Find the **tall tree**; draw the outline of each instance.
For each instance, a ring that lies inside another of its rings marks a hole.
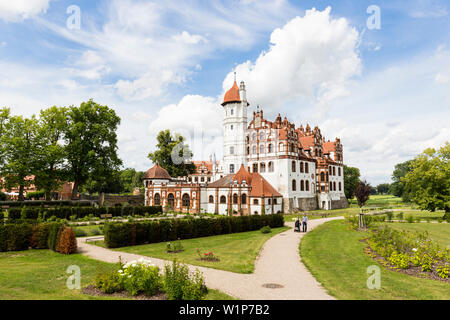
[[[360,206],[359,223],[359,227],[361,228],[365,228],[366,226],[366,222],[365,217],[362,211],[362,208],[369,199],[371,192],[372,186],[366,181],[359,181],[359,183],[355,190],[355,195],[357,199],[358,203],[359,208]]]
[[[360,170],[357,168],[344,165],[344,192],[347,199],[352,199],[355,195],[355,190],[358,185],[360,176]]]
[[[8,125],[10,117],[10,109],[5,107],[4,108],[0,108],[0,172],[1,174],[1,169],[5,162],[5,158],[4,154],[5,148],[4,143],[2,137],[6,134],[7,130],[6,128]],[[3,184],[3,180],[1,176],[0,177],[0,188],[2,188]]]
[[[35,182],[29,177],[33,174],[36,165],[37,141],[37,121],[34,116],[28,119],[21,116],[12,116],[5,126],[4,131],[1,136],[2,161],[0,169],[1,175],[5,177],[5,185],[6,189],[19,187],[19,201],[23,201],[25,188]]]
[[[378,195],[379,194],[388,194],[389,190],[390,184],[386,183],[382,184],[380,184],[376,187]]]
[[[390,186],[389,193],[390,193],[398,197],[402,197],[404,202],[408,202],[411,200],[409,194],[405,190],[405,184],[402,180],[412,168],[411,169],[412,160],[409,160],[402,163],[397,164],[393,172],[392,177],[393,182]]]
[[[88,181],[89,178],[96,181],[99,190],[103,189],[108,183],[110,176],[119,168],[122,163],[117,154],[117,136],[116,132],[121,120],[112,109],[98,104],[91,99],[87,102],[84,102],[78,107],[71,106],[68,112],[68,124],[65,131],[66,151],[67,159],[69,167],[69,177],[74,183],[74,187],[72,193],[72,198],[76,198],[79,188]]]
[[[52,191],[57,191],[63,183],[65,178],[65,148],[63,140],[65,131],[67,126],[67,108],[59,108],[55,106],[45,110],[41,110],[38,124],[39,128],[38,130],[37,145],[38,145],[36,157],[35,183],[37,188],[44,191],[46,200],[49,200]]]
[[[178,134],[172,135],[170,130],[160,131],[157,137],[158,144],[157,145],[158,150],[149,154],[148,157],[153,163],[157,163],[162,167],[167,170],[169,174],[173,177],[187,176],[189,174],[195,172],[196,168],[194,164],[191,161],[193,155],[185,141],[184,137]]]
[[[411,167],[412,169],[402,180],[405,184],[405,191],[409,193],[413,201],[422,209],[432,211],[439,209],[445,210],[446,213],[450,212],[450,143],[448,142],[437,151],[431,148],[426,150],[412,161]]]

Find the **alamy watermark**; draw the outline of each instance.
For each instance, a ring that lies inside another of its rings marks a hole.
[[[372,265],[368,267],[366,272],[369,276],[366,283],[367,284],[367,288],[371,290],[375,289],[378,290],[381,288],[381,271],[379,266],[375,265]]]
[[[367,9],[367,13],[372,15],[367,19],[367,28],[370,30],[380,30],[381,28],[381,10],[379,6],[375,5],[370,5]]]
[[[79,266],[75,265],[72,265],[67,268],[66,273],[71,274],[67,280],[66,285],[69,290],[80,290],[81,288],[81,270]]]
[[[81,10],[79,6],[75,5],[72,5],[67,8],[66,13],[70,15],[66,21],[66,25],[69,30],[80,30],[81,28]]]

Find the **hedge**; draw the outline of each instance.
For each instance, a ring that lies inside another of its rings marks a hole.
[[[50,201],[38,200],[36,201],[0,201],[0,206],[17,207],[21,207],[25,206],[29,207],[50,206],[48,207],[65,206],[77,206],[88,207],[93,205],[93,201],[83,200],[66,200]]]
[[[146,207],[91,207],[58,207],[52,208],[36,207],[27,207],[25,206],[21,208],[12,208],[8,209],[8,221],[12,221],[20,219],[27,219],[36,220],[39,218],[45,220],[53,216],[60,219],[65,219],[69,220],[71,216],[76,216],[76,218],[83,218],[92,214],[95,217],[99,217],[103,215],[110,214],[114,217],[133,215],[144,215],[147,213],[151,215],[157,214],[162,212],[162,206]]]
[[[22,251],[30,249],[28,248],[42,249],[51,248],[53,251],[58,241],[58,234],[60,229],[62,229],[63,225],[59,223],[46,223],[33,225],[28,223],[15,223],[13,224],[0,225],[0,252],[11,251]],[[52,247],[48,247],[51,242]]]
[[[154,243],[170,241],[178,239],[186,239],[211,236],[223,234],[235,233],[258,230],[264,226],[269,226],[272,228],[282,227],[284,224],[284,216],[278,215],[227,217],[188,219],[167,219],[156,221],[117,223],[107,223],[104,228],[105,242],[106,247],[111,248],[115,248],[150,243]]]

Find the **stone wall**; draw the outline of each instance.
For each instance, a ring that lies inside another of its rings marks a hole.
[[[331,208],[334,209],[339,209],[348,208],[349,206],[349,204],[347,199],[344,195],[344,197],[341,197],[340,200],[332,200],[331,203]]]
[[[317,210],[318,208],[318,204],[317,197],[312,197],[314,198],[302,198],[298,199],[298,209],[304,211],[308,211]]]

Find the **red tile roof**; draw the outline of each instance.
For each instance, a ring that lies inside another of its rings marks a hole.
[[[237,102],[241,102],[239,91],[239,88],[236,82],[237,81],[235,81],[232,87],[226,93],[224,97],[224,100],[222,104],[223,106],[228,103]]]
[[[158,163],[156,163],[155,166],[148,170],[144,176],[143,179],[172,179],[168,172],[164,168],[160,167]]]

